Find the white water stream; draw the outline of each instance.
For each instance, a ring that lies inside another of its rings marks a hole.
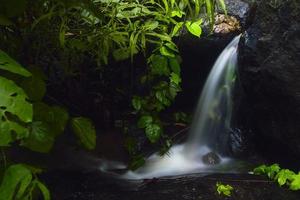
[[[236,36],[232,41],[223,51],[218,58],[213,67],[204,86],[201,96],[198,103],[187,142],[183,144],[174,146],[170,149],[169,153],[161,157],[157,153],[152,155],[146,160],[146,164],[142,167],[135,171],[129,171],[125,174],[121,178],[130,179],[141,179],[159,177],[172,176],[195,173],[218,172],[223,172],[228,164],[232,162],[232,159],[221,156],[222,152],[226,150],[226,145],[219,145],[218,140],[222,134],[229,133],[232,110],[232,89],[234,85],[235,73],[237,62],[237,52],[240,36]],[[212,152],[220,158],[218,164],[211,165],[204,162],[203,158],[210,152]]]

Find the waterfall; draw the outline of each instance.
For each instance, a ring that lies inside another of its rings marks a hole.
[[[226,150],[226,146],[217,144],[218,139],[229,131],[232,111],[232,89],[234,84],[237,61],[237,52],[240,36],[236,36],[232,41],[222,52],[216,61],[211,71],[205,84],[200,98],[196,110],[187,142],[181,145],[176,145],[170,149],[169,153],[161,157],[157,153],[152,155],[146,160],[146,164],[142,167],[134,172],[130,171],[123,175],[123,178],[130,179],[140,179],[167,176],[171,176],[191,173],[208,172],[224,170],[224,166],[233,160],[222,156],[222,152]],[[204,157],[213,152],[214,157],[218,158],[218,162],[212,165],[205,162]]]

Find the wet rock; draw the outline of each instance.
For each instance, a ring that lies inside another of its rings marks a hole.
[[[258,0],[257,3],[256,15],[252,25],[247,30],[241,42],[239,52],[239,68],[240,80],[245,98],[243,98],[243,116],[240,116],[240,122],[244,123],[248,120],[247,125],[255,129],[257,140],[263,148],[271,148],[286,151],[286,155],[291,155],[300,156],[300,122],[300,56],[300,1],[294,0],[279,1],[269,0]]]
[[[284,187],[280,187],[274,182],[266,180],[260,177],[245,174],[231,175],[233,174],[203,176],[203,174],[197,175],[157,179],[133,181],[129,181],[107,177],[104,177],[97,172],[84,174],[80,173],[60,172],[55,171],[43,175],[42,179],[49,188],[51,192],[52,199],[57,200],[141,200],[162,200],[166,199],[179,200],[222,200],[226,199],[235,200],[299,200],[300,194],[295,191],[289,191]],[[231,185],[234,189],[232,196],[227,198],[218,194],[216,190],[216,183],[218,182]]]
[[[220,163],[220,158],[216,153],[212,152],[211,152],[207,154],[202,157],[202,160],[205,164],[210,165],[215,165]]]
[[[245,24],[246,21],[249,16],[251,8],[251,1],[243,0],[245,1],[239,0],[225,0],[226,5],[227,7],[227,11],[229,15],[237,17],[242,24]]]

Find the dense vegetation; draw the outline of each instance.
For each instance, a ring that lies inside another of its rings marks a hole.
[[[181,60],[179,51],[175,41],[184,28],[197,38],[201,36],[203,23],[213,23],[216,5],[225,10],[224,0],[169,0],[79,0],[0,0],[0,125],[1,169],[0,178],[2,182],[0,189],[0,199],[36,199],[41,193],[45,199],[50,199],[50,195],[45,185],[39,181],[38,176],[43,170],[26,164],[15,164],[6,155],[9,149],[16,145],[41,153],[48,153],[52,149],[56,137],[64,133],[68,126],[78,139],[79,144],[89,150],[94,149],[96,144],[96,131],[91,120],[79,115],[83,114],[75,111],[64,99],[63,95],[53,98],[51,94],[64,93],[58,87],[71,85],[75,83],[92,82],[89,75],[100,77],[97,86],[97,95],[102,97],[100,103],[105,107],[107,101],[122,102],[131,102],[137,124],[145,133],[151,143],[159,142],[168,149],[171,143],[163,131],[163,123],[159,114],[170,105],[181,90],[180,64]],[[115,88],[111,88],[112,79],[120,75],[120,71],[118,63],[125,63],[126,67],[122,69],[128,80],[126,85],[114,84]],[[133,147],[129,147],[132,157],[141,159]],[[142,66],[138,68],[134,63],[141,61]],[[136,70],[141,72],[135,75]],[[125,134],[128,129],[124,128]]]

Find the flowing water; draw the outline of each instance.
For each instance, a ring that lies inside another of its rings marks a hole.
[[[236,36],[233,40],[223,51],[218,58],[213,67],[204,86],[194,117],[188,139],[186,143],[172,147],[167,155],[162,157],[157,154],[151,155],[146,161],[145,165],[134,172],[130,171],[123,175],[122,178],[131,179],[143,179],[147,178],[171,176],[194,173],[218,172],[231,171],[228,168],[233,161],[232,159],[222,156],[222,152],[226,151],[226,146],[219,142],[221,137],[222,139],[224,134],[228,134],[230,128],[230,124],[232,111],[232,89],[234,85],[235,75],[235,71],[237,63],[237,52],[240,36]],[[217,157],[218,162],[213,164],[209,164],[204,160],[212,151],[214,159]]]

